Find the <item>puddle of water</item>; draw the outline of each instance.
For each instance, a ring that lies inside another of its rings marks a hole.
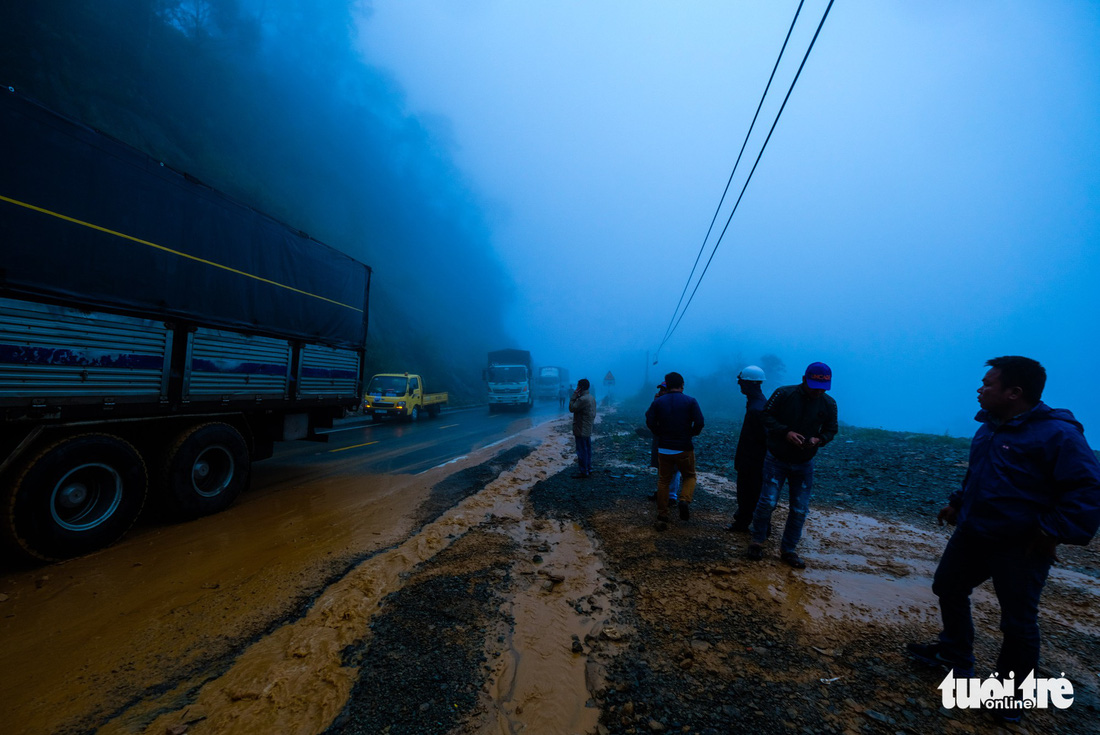
[[[504,652],[491,664],[493,673],[489,686],[495,717],[478,730],[484,734],[514,735],[521,732],[560,735],[593,731],[598,724],[599,709],[586,707],[590,688],[598,688],[600,682],[590,682],[586,638],[600,630],[610,614],[610,602],[602,585],[604,580],[594,544],[576,523],[538,520],[519,525],[515,538],[528,553],[542,561],[521,563],[512,573],[518,579],[527,579],[527,586],[515,594],[508,605],[514,624]],[[574,640],[582,650],[574,652]]]

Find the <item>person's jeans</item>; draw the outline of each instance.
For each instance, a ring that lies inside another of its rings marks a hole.
[[[689,450],[675,454],[658,454],[658,481],[657,496],[658,516],[666,516],[668,512],[670,491],[674,477],[677,472],[682,476],[678,496],[679,501],[690,503],[692,499],[696,483],[694,450]]]
[[[991,540],[958,528],[949,539],[934,576],[932,590],[939,598],[943,628],[939,637],[945,657],[962,664],[973,665],[974,629],[971,614],[970,595],[973,589],[990,578],[1001,608],[1000,628],[1003,639],[997,663],[997,672],[1005,678],[1012,672],[1018,685],[1039,662],[1040,634],[1038,623],[1038,609],[1040,598],[1052,561],[1029,552],[1026,539]]]
[[[793,552],[800,541],[811,498],[813,471],[813,460],[802,463],[789,463],[778,460],[769,452],[765,457],[763,469],[763,482],[759,499],[754,512],[751,534],[752,542],[758,544],[764,543],[770,531],[771,517],[777,505],[782,485],[786,481],[789,493],[789,511],[780,549],[782,553]]]
[[[591,437],[575,436],[579,470],[579,474],[590,475],[592,468],[592,446]]]

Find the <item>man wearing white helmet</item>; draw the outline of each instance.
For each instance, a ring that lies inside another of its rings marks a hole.
[[[735,453],[734,468],[737,473],[737,509],[734,516],[734,521],[727,530],[733,532],[746,532],[750,530],[754,512],[759,499],[763,480],[763,468],[767,447],[766,428],[762,416],[767,401],[762,391],[762,384],[765,379],[765,372],[757,365],[749,365],[739,372],[738,383],[741,393],[746,396],[746,411]]]

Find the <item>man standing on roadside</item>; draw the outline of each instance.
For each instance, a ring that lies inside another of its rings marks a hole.
[[[589,391],[590,383],[588,379],[583,378],[578,381],[576,390],[572,395],[569,402],[569,410],[573,415],[573,433],[575,438],[578,461],[578,472],[573,475],[573,479],[583,479],[591,476],[592,466],[592,449],[591,438],[596,412],[596,401]]]
[[[690,518],[690,505],[696,485],[695,458],[692,438],[700,434],[705,423],[697,400],[683,393],[685,380],[679,373],[671,372],[665,376],[666,393],[655,398],[646,412],[646,424],[656,437],[658,445],[658,478],[656,531],[667,530],[670,485],[676,472],[680,471],[681,479],[678,506],[680,519],[687,522]]]
[[[832,440],[838,432],[837,405],[825,392],[831,388],[831,369],[825,363],[815,362],[807,366],[801,384],[779,387],[770,397],[764,409],[763,419],[767,432],[767,449],[763,469],[763,484],[753,519],[751,542],[748,548],[748,558],[757,561],[763,558],[763,545],[770,532],[771,517],[777,505],[782,485],[787,481],[789,494],[789,511],[780,549],[782,561],[796,569],[804,569],[806,565],[796,551],[808,511],[812,491],[813,459],[818,449]]]
[[[749,531],[756,506],[760,495],[763,478],[763,465],[767,450],[766,429],[762,419],[766,401],[761,387],[766,375],[759,366],[751,365],[744,368],[738,375],[738,385],[742,394],[746,397],[746,411],[735,452],[734,467],[736,474],[737,509],[734,516],[734,521],[727,530],[733,532],[744,532]]]
[[[974,634],[969,598],[973,589],[990,577],[1001,609],[1000,628],[1004,636],[995,670],[1003,677],[1013,676],[1018,686],[1038,665],[1040,644],[1038,613],[1040,597],[1058,544],[1088,545],[1100,526],[1100,464],[1085,439],[1083,429],[1069,410],[1051,408],[1040,400],[1047,376],[1039,362],[1019,355],[990,359],[978,393],[980,426],[971,443],[968,470],[961,489],[953,493],[938,517],[941,526],[946,522],[957,526],[941,557],[931,588],[939,599],[943,629],[936,644],[908,644],[908,651],[920,661],[953,669],[956,677],[971,678],[974,672],[973,640]],[[1020,710],[997,710],[1004,721],[1018,721]]]

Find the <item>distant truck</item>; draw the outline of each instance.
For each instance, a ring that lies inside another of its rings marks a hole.
[[[536,384],[536,398],[541,399],[557,399],[561,390],[569,390],[569,372],[566,368],[553,366],[544,366],[539,368]]]
[[[128,531],[150,496],[178,517],[191,518],[226,509],[249,483],[251,462],[272,456],[275,441],[327,439],[319,432],[362,400],[371,268],[101,133],[55,113],[9,89],[0,89],[0,314],[0,547],[22,557],[49,561],[83,554],[111,543]]]
[[[405,373],[384,373],[374,375],[369,382],[363,402],[363,411],[375,421],[387,416],[393,416],[415,421],[425,413],[430,417],[436,417],[448,403],[448,392],[425,393],[425,382],[420,375]]]
[[[527,411],[531,409],[534,401],[534,380],[531,356],[530,351],[514,349],[505,349],[488,352],[488,364],[484,376],[487,383],[489,410],[492,414],[509,407]]]

